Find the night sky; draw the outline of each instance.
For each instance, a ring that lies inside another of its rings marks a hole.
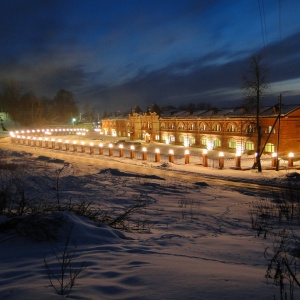
[[[125,110],[137,105],[144,108],[155,103],[163,105],[206,102],[219,107],[235,106],[243,100],[242,83],[241,77],[249,64],[249,58],[257,53],[264,54],[270,70],[269,77],[270,87],[266,98],[276,103],[280,92],[285,103],[299,103],[300,85],[300,0],[294,0],[115,0],[11,0],[0,2],[0,79],[13,79],[20,81],[25,91],[33,90],[38,96],[54,96],[61,88],[73,92],[79,107],[85,103],[94,107],[98,111]]]

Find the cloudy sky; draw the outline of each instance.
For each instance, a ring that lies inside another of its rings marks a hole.
[[[264,54],[270,70],[268,98],[276,102],[281,92],[285,103],[299,103],[300,87],[300,0],[153,0],[22,0],[1,1],[0,8],[0,79],[13,78],[21,82],[25,89],[35,91],[38,96],[53,96],[62,88],[73,92],[79,105],[87,102],[99,111],[123,110],[138,105],[144,108],[154,103],[167,105],[204,102],[219,106],[233,106],[243,99],[241,77],[247,67],[250,57],[257,53]]]

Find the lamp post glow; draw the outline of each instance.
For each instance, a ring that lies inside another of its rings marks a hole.
[[[103,144],[101,143],[99,143],[99,155],[103,155]]]
[[[113,144],[110,143],[108,146],[109,148],[109,156],[113,156]]]
[[[184,153],[185,159],[185,164],[189,164],[190,158],[190,154],[189,150],[185,150],[185,155]]]
[[[236,169],[241,169],[241,152],[239,151],[237,151],[235,159],[236,167]]]
[[[59,150],[62,150],[62,141],[60,138],[58,141],[58,146]]]
[[[219,169],[223,169],[224,167],[224,154],[225,153],[221,152],[219,154]]]
[[[174,163],[174,152],[171,148],[171,150],[169,150],[169,161],[170,163]]]
[[[202,153],[203,167],[207,167],[208,165],[208,160],[207,156],[208,152],[207,149],[204,149]]]
[[[45,140],[45,148],[48,148],[49,146],[49,139],[47,138],[43,139]]]
[[[82,141],[81,144],[81,153],[85,153],[85,142]]]
[[[122,144],[120,144],[119,147],[119,157],[123,157],[124,149],[124,148]]]
[[[147,149],[148,148],[144,147],[142,149],[142,156],[143,160],[147,160]]]
[[[288,167],[293,167],[294,153],[289,153],[288,156]]]
[[[130,146],[131,156],[130,154],[132,160],[135,156],[135,148],[132,144],[132,146]]]
[[[276,167],[277,163],[277,153],[272,153],[271,163],[272,167]]]
[[[160,162],[160,150],[159,149],[155,149],[155,162]]]
[[[257,162],[257,158],[258,154],[256,152],[254,155],[254,164],[258,163]]]
[[[65,143],[65,150],[68,151],[69,151],[69,140],[66,140]]]
[[[77,152],[77,142],[75,139],[73,142],[73,152]]]
[[[90,144],[90,153],[91,155],[94,154],[94,144],[92,141]]]
[[[53,137],[51,140],[51,145],[52,149],[55,149],[55,140]]]

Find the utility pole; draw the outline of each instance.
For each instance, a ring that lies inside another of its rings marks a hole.
[[[279,171],[279,154],[280,138],[280,127],[281,111],[282,96],[280,93],[279,100],[279,109],[278,122],[277,139],[277,154],[276,167],[276,171]]]

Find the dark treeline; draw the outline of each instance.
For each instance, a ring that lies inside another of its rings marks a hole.
[[[22,93],[22,88],[20,84],[12,79],[10,80],[5,80],[1,82],[0,99],[0,110],[9,114],[14,121],[24,126],[40,126],[50,124],[57,124],[70,123],[73,117],[77,117],[79,115],[79,111],[77,107],[76,102],[72,93],[63,89],[57,92],[57,93],[53,98],[45,97],[37,97],[33,91]]]

